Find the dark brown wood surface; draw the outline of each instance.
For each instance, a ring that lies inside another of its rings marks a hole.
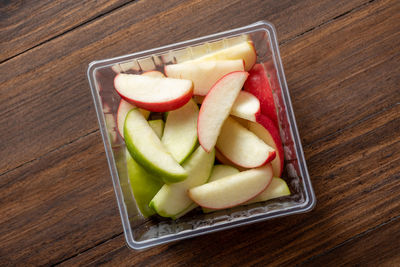
[[[154,265],[262,265],[340,265],[399,266],[400,198],[400,51],[400,2],[387,0],[363,1],[210,1],[172,1],[152,0],[126,1],[87,1],[83,4],[60,0],[54,1],[5,1],[1,3],[0,65],[0,265],[88,265],[92,264],[149,266]],[[259,20],[268,20],[275,24],[278,34],[282,59],[309,170],[317,199],[317,206],[312,212],[259,223],[160,246],[140,252],[130,250],[125,243],[119,214],[86,76],[86,70],[89,62],[155,47],[249,24]]]

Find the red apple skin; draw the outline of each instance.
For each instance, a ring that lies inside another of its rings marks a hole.
[[[118,89],[116,91],[120,96],[121,98],[130,103],[140,108],[142,108],[152,112],[165,112],[177,109],[183,106],[184,105],[192,98],[193,94],[193,85],[192,85],[191,89],[184,95],[172,100],[163,102],[143,102],[128,98],[119,93]],[[116,78],[119,74],[115,77],[114,82],[114,88],[116,88],[115,83]]]
[[[202,206],[194,200],[192,199],[197,205],[207,209],[218,210],[226,209],[238,206],[256,197],[266,190],[271,183],[273,178],[271,174],[271,177],[267,177],[269,178],[269,181],[265,187],[258,193],[253,196],[251,196],[248,200],[238,203],[237,203],[233,205],[222,207],[217,209],[212,207]]]
[[[279,176],[277,177],[281,177],[283,169],[284,161],[284,152],[282,143],[278,129],[275,125],[275,124],[270,118],[266,116],[261,114],[257,119],[257,122],[261,125],[268,131],[272,138],[274,142],[276,147],[275,149],[277,152],[277,157],[279,157],[281,166]]]
[[[278,121],[276,109],[270,84],[263,66],[260,64],[255,64],[249,72],[249,76],[244,85],[244,90],[251,93],[259,99],[260,103],[261,113],[271,118],[274,123],[278,128]]]

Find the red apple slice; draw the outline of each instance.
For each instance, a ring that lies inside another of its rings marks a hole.
[[[203,185],[191,188],[188,193],[189,197],[200,206],[211,209],[224,209],[239,205],[255,197],[266,189],[272,180],[272,168],[270,164],[262,167],[249,170],[228,176]]]
[[[189,80],[156,77],[128,74],[118,74],[114,80],[114,86],[119,95],[124,99],[132,104],[150,111],[157,112],[164,112],[176,109],[187,103],[191,98],[193,94],[193,83]]]
[[[209,60],[205,61],[189,61],[179,64],[165,65],[165,73],[168,77],[175,78],[192,80],[194,85],[194,95],[206,95],[214,84],[223,76],[231,72],[236,71],[244,71],[244,64],[243,60],[220,60],[218,61]]]
[[[249,73],[242,71],[235,71],[237,72],[232,72],[224,76],[219,80],[215,84],[205,98],[199,112],[198,125],[198,137],[200,145],[208,152],[214,148],[221,128],[224,122],[228,116],[233,104],[235,101]]]
[[[122,99],[121,100],[118,108],[117,115],[117,126],[118,132],[123,139],[124,137],[123,132],[124,124],[126,116],[131,109],[135,108],[135,106],[129,103]],[[150,111],[145,110],[143,109],[139,109],[142,114],[145,118],[147,120],[150,114]]]
[[[256,121],[259,123],[249,122],[249,130],[255,134],[267,144],[275,149],[277,153],[275,159],[271,162],[273,169],[275,177],[281,177],[283,169],[284,161],[284,153],[282,144],[278,129],[275,126],[271,119],[264,115],[260,115]]]
[[[233,167],[239,170],[240,171],[244,171],[249,169],[245,168],[244,168],[235,164],[225,157],[222,153],[217,150],[219,149],[215,149],[216,153],[215,155],[219,162],[225,165],[228,165]]]
[[[255,64],[249,72],[249,76],[244,86],[244,90],[252,94],[258,98],[260,102],[261,113],[269,117],[275,124],[277,128],[278,125],[277,113],[273,96],[272,90],[264,68],[261,64]]]
[[[275,158],[276,154],[275,150],[264,142],[252,132],[230,117],[228,117],[222,127],[216,145],[217,149],[227,158],[236,165],[246,168],[253,168],[262,166],[273,160]]]
[[[256,122],[257,117],[260,113],[260,103],[258,99],[253,95],[252,94],[245,91],[240,91],[239,95],[234,103],[230,112],[230,114],[240,118]]]

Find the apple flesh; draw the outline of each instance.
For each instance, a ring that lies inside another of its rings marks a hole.
[[[243,60],[225,60],[215,61],[209,60],[211,61],[189,61],[179,64],[165,65],[165,73],[167,77],[175,78],[180,79],[185,79],[193,81],[194,87],[194,95],[200,95],[205,96],[210,90],[215,83],[223,76],[231,72],[236,71],[244,71],[244,65]]]
[[[152,71],[147,71],[141,74],[141,75],[145,76],[156,77],[162,78],[166,76],[162,73],[162,72],[154,70],[150,70]]]
[[[138,109],[135,108],[128,112],[125,122],[124,129],[125,143],[133,159],[137,162],[151,174],[160,178],[164,183],[173,183],[182,181],[188,176],[187,172],[172,156],[163,145],[158,137]]]
[[[249,76],[244,86],[244,90],[254,95],[259,99],[260,105],[261,113],[267,116],[275,123],[276,127],[278,127],[277,110],[275,104],[271,87],[266,72],[264,68],[261,64],[255,64],[249,72]]]
[[[273,160],[275,158],[276,154],[275,150],[264,142],[252,132],[230,117],[228,117],[222,127],[216,144],[217,149],[227,158],[236,165],[246,168],[253,168],[262,166]]]
[[[211,151],[214,147],[223,124],[226,119],[229,115],[231,109],[249,73],[242,71],[235,71],[237,72],[232,72],[224,76],[219,80],[215,84],[205,98],[201,107],[198,120],[198,137],[200,145],[207,151]]]
[[[251,121],[255,122],[257,118],[260,113],[260,103],[258,99],[253,95],[252,94],[245,91],[240,91],[239,95],[234,103],[230,112],[231,115]]]
[[[211,182],[219,179],[224,177],[239,173],[239,170],[232,166],[228,165],[223,165],[219,164],[214,166],[208,182]]]
[[[117,113],[117,124],[118,132],[122,138],[124,138],[123,134],[123,130],[126,117],[126,116],[131,109],[135,108],[135,106],[129,103],[122,99],[121,98],[119,105]],[[150,111],[145,110],[143,109],[139,109],[142,114],[145,118],[147,120],[150,114]]]
[[[119,95],[128,102],[144,109],[155,112],[164,112],[176,109],[187,103],[191,98],[193,94],[193,83],[189,80],[166,78],[129,74],[118,74],[114,80],[114,86]]]
[[[148,121],[149,125],[160,139],[162,138],[163,133],[164,129],[164,125],[165,125],[164,121],[160,119],[155,119],[157,120],[150,120]]]
[[[249,122],[249,130],[251,131],[267,144],[276,150],[276,158],[271,162],[273,169],[275,177],[281,177],[283,171],[284,161],[284,153],[282,144],[278,129],[276,127],[273,121],[266,116],[260,115],[257,120],[257,123]]]
[[[275,177],[274,176],[270,184],[262,193],[248,201],[243,204],[249,204],[259,202],[263,202],[272,199],[280,197],[287,196],[291,194],[290,190],[287,184],[283,179]]]
[[[140,211],[144,217],[148,217],[156,213],[155,211],[148,206],[151,200],[157,193],[164,184],[156,177],[150,174],[137,163],[133,159],[128,151],[126,151],[127,171],[128,171],[129,181],[136,203]]]
[[[228,159],[220,152],[219,152],[217,148],[216,149],[216,159],[221,163],[225,165],[228,165],[233,167],[239,170],[240,171],[244,171],[249,169],[245,168],[244,168],[235,164]]]
[[[256,62],[257,55],[253,43],[250,41],[246,41],[214,52],[213,52],[200,57],[195,60],[235,60],[240,59],[244,60],[245,64],[244,71],[249,71],[253,66]]]
[[[262,167],[249,170],[235,174],[189,189],[188,196],[201,207],[212,209],[224,209],[239,205],[255,197],[266,189],[272,179],[272,168],[269,164]]]
[[[187,171],[188,175],[187,179],[181,182],[167,185],[166,183],[154,197],[151,201],[149,205],[152,208],[161,216],[176,219],[185,214],[197,206],[193,202],[188,196],[187,191],[191,188],[206,183],[211,173],[215,158],[214,150],[208,153],[199,146],[183,164],[183,168]]]
[[[175,159],[178,163],[182,163],[190,154],[194,149],[197,143],[197,124],[199,109],[196,103],[192,99],[181,108],[169,112],[167,117],[165,126],[164,133],[161,140],[163,144],[170,153]]]

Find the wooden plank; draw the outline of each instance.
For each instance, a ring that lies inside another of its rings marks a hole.
[[[59,260],[91,247],[116,234],[121,233],[122,228],[108,167],[100,135],[97,132],[84,137],[24,166],[2,176],[0,180],[1,193],[0,198],[0,266],[21,265],[31,265],[35,266],[54,263]]]
[[[395,74],[400,72],[399,56],[400,32],[394,25],[400,20],[400,2],[377,1],[370,4],[368,8],[364,8],[355,13],[340,18],[326,27],[321,27],[311,34],[282,46],[281,50],[289,88],[293,101],[293,106],[303,143],[309,143],[349,126],[361,119],[400,101],[400,76]]]
[[[0,142],[0,174],[5,172],[41,156],[98,128],[86,77],[86,70],[88,63],[95,59],[106,58],[188,39],[252,23],[258,20],[267,19],[275,23],[281,40],[287,40],[363,3],[362,1],[346,1],[338,5],[329,1],[282,1],[278,2],[274,1],[175,1],[147,0],[133,3],[108,15],[44,44],[0,65],[1,78],[0,101],[0,136],[8,142]],[[204,16],[198,16],[199,12],[203,12]]]
[[[92,0],[83,2],[79,1],[55,1],[47,0],[45,1],[3,1],[1,5],[1,11],[2,15],[0,37],[0,63],[12,57],[61,34],[114,9],[128,2],[128,0],[96,1]]]
[[[318,150],[309,161],[309,167],[317,199],[317,206],[311,213],[291,216],[207,235],[162,246],[139,252],[129,249],[125,244],[123,235],[118,236],[77,256],[67,260],[62,265],[68,266],[80,264],[85,265],[107,264],[113,266],[127,263],[142,266],[154,266],[168,264],[190,266],[194,265],[209,266],[215,265],[232,266],[250,265],[293,266],[347,241],[357,235],[399,216],[400,208],[397,204],[400,198],[397,193],[400,189],[399,175],[400,171],[400,140],[397,133],[400,129],[400,105],[396,105],[389,109],[333,136],[328,141],[324,140],[314,143]],[[360,247],[359,256],[369,248]],[[307,147],[306,152],[312,152],[313,147]],[[335,163],[339,157],[343,157],[342,161]]]
[[[371,107],[372,111],[344,126],[341,131],[315,139],[304,139],[305,151],[318,200],[317,209],[312,213],[267,222],[159,247],[148,251],[138,253],[127,250],[120,242],[112,257],[108,254],[96,256],[98,262],[111,260],[126,259],[144,264],[153,262],[152,256],[157,256],[153,264],[169,262],[209,263],[223,261],[227,255],[233,255],[230,262],[240,264],[247,258],[254,263],[290,263],[302,261],[348,239],[371,226],[376,226],[400,212],[397,206],[398,196],[390,193],[399,190],[398,176],[399,144],[397,135],[399,128],[399,106],[394,104],[392,96],[385,104]],[[59,143],[59,135],[65,134],[59,129],[66,123],[73,128],[63,139],[72,142],[57,150],[7,173],[1,177],[1,200],[0,211],[1,216],[0,229],[4,229],[0,236],[1,259],[7,263],[15,262],[39,264],[54,263],[73,256],[119,234],[121,229],[109,177],[99,184],[98,177],[109,176],[104,162],[99,162],[99,158],[104,157],[102,144],[96,132],[96,140],[91,136],[79,139],[75,132],[84,125],[83,135],[90,127],[77,120],[89,121],[96,118],[87,118],[77,113],[92,114],[91,103],[83,104],[78,97],[68,100],[72,93],[84,95],[78,88],[79,82],[68,82],[72,76],[67,72],[68,79],[59,80],[59,89],[71,84],[74,89],[57,102],[43,94],[47,101],[40,99],[41,116],[54,122],[59,115],[63,120],[52,129],[56,136],[48,135],[52,142]],[[373,83],[386,71],[377,90],[383,89],[382,95],[386,95],[385,87],[390,87],[389,92],[396,93],[394,81],[398,72],[398,55],[389,50],[386,57],[382,56],[381,63],[353,73],[352,78],[344,77],[343,86],[349,90],[357,87],[361,78]],[[386,1],[372,3],[365,7],[369,13],[363,9],[343,17],[342,26],[350,19],[362,12],[364,18],[351,25],[362,30],[370,27],[370,34],[376,30],[369,23],[392,15],[389,9],[377,10],[381,6],[394,5],[391,10],[396,11],[396,5]],[[385,42],[370,44],[375,47],[383,46],[388,39],[396,44],[395,26],[388,17],[382,36]],[[37,157],[50,146],[43,137],[43,147],[26,148],[25,153],[35,152]],[[59,190],[67,192],[62,198],[56,199],[54,190],[46,190],[53,182],[55,190],[57,182],[61,183]],[[67,63],[79,62],[76,54],[72,53],[73,60],[64,58],[59,59],[63,67],[69,67]],[[76,184],[69,186],[77,181],[77,173],[89,180],[84,188]],[[74,213],[66,214],[58,209],[77,206]],[[313,35],[313,31],[293,41],[293,45]],[[303,124],[300,129],[305,136],[313,133]],[[47,88],[47,92],[53,93],[52,97],[61,95],[64,90],[52,91]],[[26,203],[16,202],[31,190]],[[325,120],[318,120],[310,124],[324,127]],[[77,108],[72,116],[63,115],[72,108]],[[56,110],[56,114],[43,113],[47,108]],[[210,255],[211,259],[202,259],[195,254]],[[25,115],[36,111],[28,105]],[[58,85],[48,77],[45,84]],[[294,96],[293,101],[295,105],[303,101]],[[352,120],[353,113],[345,116],[343,120]],[[317,106],[314,112],[323,112],[323,107]],[[57,111],[62,108],[62,99],[67,107],[61,112]],[[322,27],[328,31],[332,27],[332,23]],[[29,234],[32,241],[27,241],[23,233]],[[331,90],[318,90],[322,95],[330,92]],[[52,102],[61,105],[56,108],[46,102]],[[331,232],[338,236],[325,236],[325,232]],[[25,135],[34,141],[32,132]],[[37,127],[32,121],[28,129]],[[391,68],[382,68],[386,61]],[[55,64],[52,70],[61,73]],[[105,202],[98,202],[103,193]],[[331,38],[345,38],[345,36],[336,35]],[[324,80],[323,76],[309,78]],[[327,33],[315,31],[324,37]],[[362,60],[361,55],[357,55],[356,60]],[[350,44],[346,49],[354,49]],[[315,51],[306,50],[312,55]],[[23,130],[22,126],[13,129]],[[8,154],[1,159],[13,156]],[[100,186],[87,192],[92,187]],[[41,85],[37,79],[36,86]],[[31,74],[32,80],[37,78]],[[43,126],[43,131],[49,131]],[[27,103],[32,100],[26,98]]]
[[[306,266],[317,266],[321,264],[324,265],[328,263],[332,266],[367,266],[373,264],[376,266],[400,266],[400,248],[399,244],[400,236],[400,220],[398,217],[397,219],[389,221],[378,228],[368,232],[341,245],[326,253],[312,258],[301,265]]]

